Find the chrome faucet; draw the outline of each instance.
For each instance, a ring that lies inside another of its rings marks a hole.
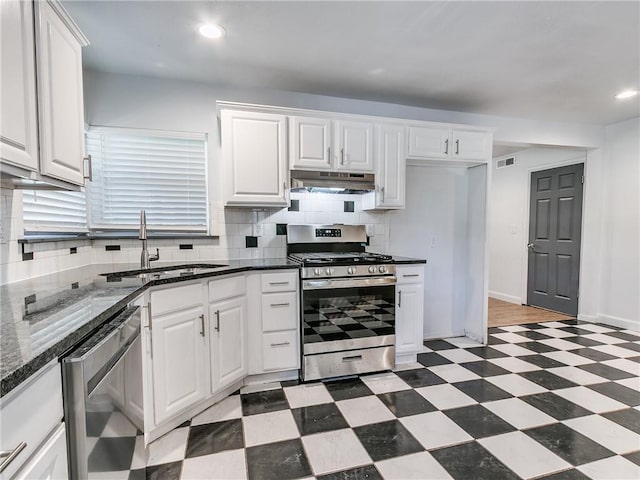
[[[150,266],[150,262],[159,260],[160,257],[158,248],[156,248],[156,255],[149,254],[147,247],[147,232],[146,217],[146,213],[144,209],[142,209],[140,215],[140,221],[139,238],[142,242],[141,263],[141,269],[148,269]]]

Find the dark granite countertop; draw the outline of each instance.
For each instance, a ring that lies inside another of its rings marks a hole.
[[[393,258],[393,263],[401,265],[402,264],[426,264],[428,260],[424,259],[418,259],[407,257],[403,257],[394,255]]]
[[[105,276],[105,273],[135,270],[140,267],[129,264],[94,265],[68,270],[15,283],[0,286],[0,397],[4,396],[53,359],[62,355],[120,312],[126,305],[150,287],[178,282],[247,271],[298,268],[298,264],[284,258],[270,259],[206,262],[227,264],[220,267],[195,270],[193,274],[164,272],[157,276],[150,275],[146,278]],[[176,264],[154,264],[153,268],[166,268]]]

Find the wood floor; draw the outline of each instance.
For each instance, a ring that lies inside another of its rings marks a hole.
[[[488,309],[488,327],[494,327],[525,324],[536,322],[541,322],[565,320],[575,318],[570,316],[533,307],[519,305],[499,300],[493,298],[489,298]]]

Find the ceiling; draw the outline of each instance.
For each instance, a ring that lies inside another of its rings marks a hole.
[[[92,43],[84,52],[85,67],[95,70],[353,98],[432,108],[544,120],[606,125],[640,115],[639,97],[624,101],[613,98],[622,89],[640,88],[640,1],[439,2],[365,2],[129,1],[70,0],[62,2]],[[202,22],[220,23],[226,28],[227,36],[218,42],[199,36],[197,29]]]

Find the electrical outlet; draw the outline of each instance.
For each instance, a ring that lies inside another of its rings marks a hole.
[[[438,242],[437,234],[436,236],[435,234],[431,236],[430,242],[430,246],[432,247],[436,247]]]

